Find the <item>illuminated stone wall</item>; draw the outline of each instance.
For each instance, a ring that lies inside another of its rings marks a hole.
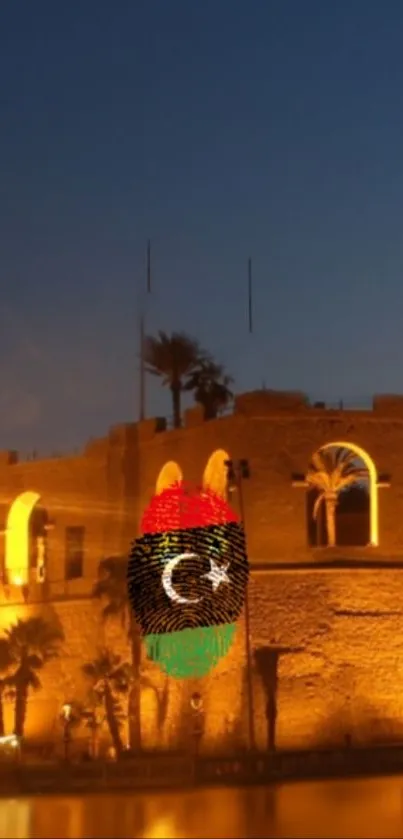
[[[344,570],[262,573],[253,576],[250,592],[252,646],[256,648],[273,642],[287,651],[279,657],[277,700],[278,704],[277,745],[283,748],[298,748],[341,743],[347,731],[358,742],[399,740],[403,734],[403,611],[400,605],[401,572],[390,570]],[[206,724],[204,747],[209,750],[247,742],[244,633],[241,621],[234,646],[209,678],[181,684],[169,678],[169,719],[162,732],[156,729],[157,710],[154,692],[149,688],[143,692],[143,719],[144,743],[149,746],[160,744],[184,747],[191,745],[190,694],[198,689],[205,698]],[[47,666],[42,675],[43,690],[31,698],[27,722],[27,737],[36,738],[61,737],[58,715],[63,701],[85,697],[85,683],[81,674],[81,664],[94,656],[97,647],[106,643],[125,657],[129,652],[119,625],[102,628],[96,604],[88,601],[64,601],[35,609],[45,617],[59,617],[67,636],[61,657]],[[259,675],[254,673],[256,737],[259,745],[265,747],[264,693]],[[0,609],[3,626],[33,611],[25,606]],[[153,664],[146,664],[146,673],[156,687],[162,689],[164,678]],[[12,717],[9,711],[5,717],[11,731]]]
[[[403,737],[403,698],[401,687],[403,676],[403,612],[401,601],[402,572],[391,570],[343,570],[267,573],[255,575],[250,586],[251,628],[253,648],[274,644],[283,649],[278,665],[278,690],[277,745],[282,748],[305,748],[343,743],[345,734],[350,733],[355,743],[398,741]],[[245,661],[244,635],[240,627],[236,646],[220,665],[207,690],[210,721],[207,732],[212,741],[229,711],[242,716],[243,740],[247,737],[245,714],[246,695],[240,663]],[[255,712],[257,741],[263,748],[267,741],[264,713],[264,693],[259,675],[254,673]],[[239,689],[243,685],[243,700]]]
[[[155,490],[158,477],[167,461],[176,463],[185,479],[200,485],[207,462],[214,451],[221,449],[235,459],[248,458],[252,477],[244,483],[245,514],[250,560],[261,567],[276,564],[276,569],[253,573],[250,589],[250,603],[253,646],[265,646],[272,642],[289,650],[279,658],[277,742],[280,747],[299,747],[340,741],[348,731],[356,740],[400,738],[403,706],[400,678],[403,627],[399,601],[403,569],[357,567],[364,561],[403,560],[403,401],[401,397],[376,398],[372,412],[328,411],[308,406],[302,395],[259,393],[238,397],[235,415],[203,423],[198,409],[188,412],[184,430],[157,432],[155,421],[116,427],[105,438],[89,445],[81,456],[17,463],[6,453],[0,453],[0,514],[4,528],[11,503],[22,491],[37,491],[54,524],[48,535],[48,580],[34,595],[43,600],[34,608],[45,615],[56,614],[65,628],[66,642],[61,659],[49,665],[43,675],[44,689],[30,703],[27,732],[31,736],[55,735],[58,709],[63,701],[84,692],[80,663],[93,657],[97,647],[106,642],[125,653],[125,642],[118,627],[102,631],[97,606],[88,599],[100,558],[125,552],[138,526],[139,516]],[[379,490],[379,548],[337,549],[337,557],[352,558],[357,568],[322,570],[313,565],[331,554],[307,547],[305,490],[292,487],[292,475],[305,473],[313,452],[330,442],[350,442],[363,448],[373,459],[379,475],[389,473],[391,487]],[[143,695],[145,741],[155,745],[157,739],[168,744],[189,743],[189,698],[193,689],[201,689],[206,701],[205,748],[231,741],[244,742],[247,734],[243,630],[241,623],[234,647],[212,675],[200,684],[171,682],[169,723],[163,732],[155,733],[155,694],[148,688]],[[64,581],[65,527],[81,524],[86,528],[85,578],[69,582]],[[0,606],[0,625],[4,627],[33,607],[13,604],[22,595],[3,587]],[[265,743],[264,700],[260,677],[255,675],[256,729],[259,744]],[[311,563],[314,567],[298,570],[278,570],[277,563]],[[162,686],[163,680],[150,664],[154,684]]]

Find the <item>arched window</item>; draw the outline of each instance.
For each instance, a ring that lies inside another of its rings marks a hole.
[[[182,471],[177,463],[173,461],[168,461],[163,466],[158,476],[156,484],[156,493],[159,494],[174,484],[183,480]]]
[[[39,493],[28,491],[19,495],[11,505],[7,518],[5,546],[5,565],[7,577],[10,583],[17,585],[25,585],[29,582],[30,556],[30,521],[32,512],[40,498]]]
[[[376,468],[372,459],[366,451],[354,443],[336,441],[323,445],[313,456],[305,480],[305,485],[308,489],[307,505],[308,540],[311,545],[321,546],[348,545],[368,545],[377,546],[379,542],[378,499],[378,481]]]
[[[227,493],[227,467],[225,466],[225,462],[230,459],[229,455],[225,450],[217,449],[210,457],[205,468],[203,476],[203,486],[212,490],[218,495],[225,498]]]

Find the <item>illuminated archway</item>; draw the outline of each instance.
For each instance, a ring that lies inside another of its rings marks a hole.
[[[212,490],[220,496],[225,498],[227,493],[227,469],[224,462],[230,459],[229,455],[225,450],[217,449],[210,457],[205,468],[203,476],[203,486]]]
[[[28,491],[19,495],[12,504],[8,513],[5,538],[5,566],[8,580],[15,585],[26,585],[29,580],[29,523],[31,514],[40,497],[36,492]]]
[[[182,481],[183,477],[182,471],[177,463],[173,461],[168,461],[163,466],[158,476],[156,484],[156,492],[157,495],[177,482]]]
[[[369,488],[369,542],[371,546],[379,546],[379,516],[378,493],[378,480],[377,471],[374,462],[368,453],[355,443],[335,441],[325,444],[319,448],[318,452],[331,448],[342,448],[350,450],[362,460],[368,470]]]

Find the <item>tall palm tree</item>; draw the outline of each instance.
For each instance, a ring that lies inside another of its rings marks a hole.
[[[122,627],[127,633],[131,654],[128,709],[129,725],[129,736],[130,748],[136,751],[140,751],[142,747],[141,716],[141,692],[143,687],[152,689],[157,702],[157,724],[160,734],[164,725],[168,710],[169,697],[168,680],[161,691],[157,688],[149,674],[142,672],[142,648],[141,633],[128,597],[127,575],[128,559],[120,557],[111,557],[100,561],[98,569],[98,579],[93,588],[93,596],[103,602],[102,617],[104,621],[114,617],[120,619]]]
[[[100,561],[98,569],[98,579],[93,588],[93,596],[104,603],[102,614],[103,620],[107,620],[112,617],[116,617],[120,619],[122,627],[127,633],[131,655],[131,674],[128,709],[129,713],[129,735],[130,747],[135,750],[141,750],[141,639],[140,630],[138,625],[128,597],[127,575],[128,559],[121,557],[111,557]]]
[[[0,737],[5,736],[4,710],[3,705],[3,701],[6,697],[9,681],[10,670],[12,663],[12,657],[9,643],[6,638],[0,638],[0,673],[2,674],[0,680]]]
[[[90,688],[87,698],[87,702],[83,704],[81,712],[81,719],[89,734],[89,750],[92,758],[98,758],[99,735],[106,718],[105,709],[105,705],[102,698],[95,692],[93,688]],[[115,712],[119,725],[124,717]]]
[[[46,621],[40,617],[32,617],[25,620],[19,620],[5,632],[6,639],[9,645],[13,666],[13,671],[9,680],[15,692],[14,734],[23,737],[26,717],[27,702],[30,689],[37,690],[42,686],[38,674],[49,660],[56,657],[59,653],[59,646],[63,638],[63,631],[54,624]]]
[[[99,650],[97,657],[93,661],[85,663],[82,668],[84,675],[90,680],[92,689],[97,698],[103,703],[105,710],[105,716],[117,757],[121,755],[123,747],[120,731],[122,717],[118,697],[127,693],[130,678],[128,665],[122,661],[120,656],[113,653],[109,649]]]
[[[178,429],[181,425],[181,394],[185,387],[185,381],[198,366],[205,354],[201,349],[198,342],[184,333],[174,332],[170,335],[160,330],[157,337],[147,336],[144,343],[144,358],[147,372],[160,377],[163,385],[169,387],[171,392],[174,422],[174,427]]]
[[[316,489],[318,493],[313,509],[313,518],[317,518],[322,502],[325,506],[328,546],[334,547],[336,543],[336,510],[340,493],[357,482],[368,478],[368,471],[357,464],[357,454],[343,447],[325,449],[314,454],[306,476],[306,481],[310,487]]]
[[[213,360],[208,358],[201,361],[200,366],[190,374],[184,388],[194,392],[195,401],[203,407],[205,419],[211,419],[215,418],[221,409],[226,407],[230,403],[233,398],[233,393],[230,388],[233,383],[232,377],[225,373],[223,366],[218,364]]]

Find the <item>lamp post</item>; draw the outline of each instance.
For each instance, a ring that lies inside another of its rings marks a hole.
[[[45,579],[45,568],[46,544],[45,537],[42,533],[42,535],[37,536],[36,543],[36,582],[43,583]]]
[[[245,648],[248,703],[248,720],[249,746],[251,751],[255,751],[254,708],[252,674],[253,672],[250,633],[250,621],[249,598],[248,590],[246,588],[244,609],[245,623]],[[238,461],[226,460],[225,464],[227,471],[227,495],[229,500],[233,491],[237,491],[240,517],[245,533],[246,539],[244,500],[243,493],[243,480],[250,478],[249,462],[245,459],[241,459]]]
[[[63,737],[64,755],[64,759],[67,763],[69,759],[71,737],[71,728],[73,720],[72,717],[72,705],[67,702],[63,704],[61,711],[61,715],[63,727]]]
[[[192,726],[194,742],[194,751],[197,756],[199,749],[200,741],[202,737],[204,728],[204,704],[203,699],[200,693],[194,692],[190,698],[190,704],[192,712],[192,720],[193,726]]]

